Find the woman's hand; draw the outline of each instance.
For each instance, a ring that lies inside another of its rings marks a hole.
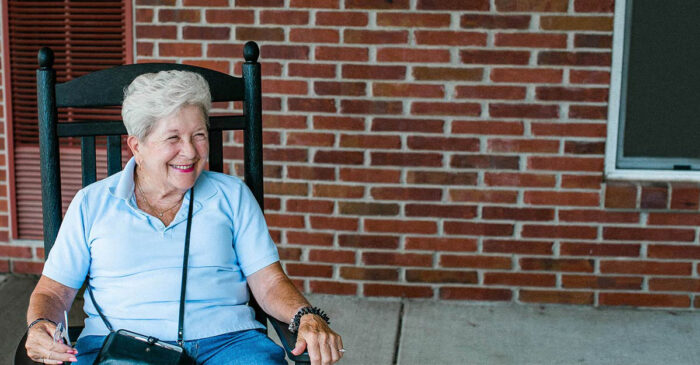
[[[28,332],[26,343],[27,354],[33,361],[46,364],[61,364],[65,361],[76,362],[76,358],[77,350],[69,346],[62,343],[62,340],[55,342],[53,340],[53,335],[56,329],[55,325],[48,321],[41,321],[30,328]]]
[[[312,365],[317,365],[322,364],[324,365],[336,363],[343,355],[342,351],[343,347],[341,336],[332,331],[326,322],[319,316],[312,314],[308,314],[301,317],[295,348],[291,351],[295,355],[301,355],[307,348]]]

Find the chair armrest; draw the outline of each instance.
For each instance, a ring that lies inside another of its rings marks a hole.
[[[310,363],[310,359],[307,351],[297,356],[292,354],[291,351],[295,346],[297,336],[289,331],[287,324],[277,320],[271,316],[268,316],[268,318],[276,332],[280,340],[289,359],[297,363]]]

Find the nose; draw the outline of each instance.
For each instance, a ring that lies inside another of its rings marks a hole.
[[[196,154],[196,148],[193,141],[188,139],[183,139],[181,145],[181,149],[180,154],[188,158],[193,158]]]

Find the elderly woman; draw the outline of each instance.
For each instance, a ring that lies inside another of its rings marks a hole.
[[[70,205],[40,279],[31,297],[27,317],[29,327],[26,348],[31,359],[48,364],[60,364],[63,360],[92,365],[109,331],[90,300],[85,301],[85,327],[74,348],[52,340],[54,331],[87,276],[96,302],[112,326],[173,342],[177,335],[183,252],[191,187],[194,192],[184,326],[184,349],[199,364],[285,364],[284,351],[259,330],[264,327],[254,319],[254,311],[246,304],[249,300],[246,283],[265,312],[284,322],[301,315],[294,354],[301,354],[306,348],[314,364],[334,363],[342,357],[342,340],[319,315],[306,313],[310,305],[292,284],[281,268],[277,251],[256,201],[244,183],[238,178],[205,170],[209,147],[207,127],[211,100],[208,84],[199,74],[180,71],[167,71],[137,77],[125,92],[122,114],[129,136],[126,142],[134,155],[123,171],[80,190]]]

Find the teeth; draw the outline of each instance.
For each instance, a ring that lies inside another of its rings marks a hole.
[[[174,165],[172,166],[178,169],[182,169],[182,170],[191,168],[194,165],[192,164],[188,165]]]

